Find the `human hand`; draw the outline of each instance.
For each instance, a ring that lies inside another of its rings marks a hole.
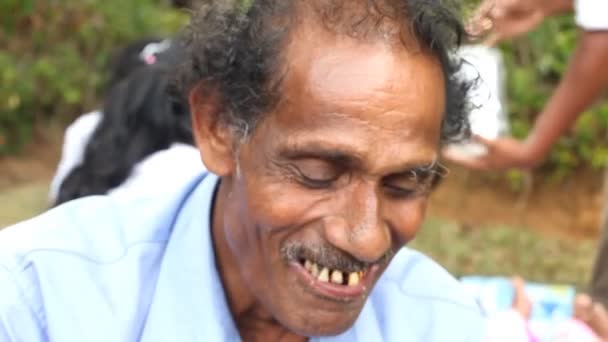
[[[492,46],[502,41],[516,37],[531,31],[539,25],[548,14],[548,8],[542,0],[484,0],[477,9],[467,25],[467,32],[473,36],[484,37],[484,44]]]
[[[514,168],[528,169],[534,167],[538,162],[533,156],[528,146],[522,141],[512,138],[505,137],[494,140],[490,140],[474,134],[473,140],[486,148],[487,152],[483,155],[472,157],[463,155],[446,148],[442,153],[447,160],[472,169],[481,170],[502,170]]]

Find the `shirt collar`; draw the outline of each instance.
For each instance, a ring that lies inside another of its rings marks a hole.
[[[219,177],[208,173],[200,183],[185,199],[181,209],[177,211],[172,233],[162,260],[153,303],[150,308],[144,331],[140,340],[145,341],[197,341],[201,340],[220,341],[240,341],[241,339],[231,314],[219,273],[217,269],[211,232],[211,216],[215,191],[219,183]],[[310,341],[337,341],[374,340],[381,336],[369,298],[354,326],[338,336],[310,338]]]
[[[162,259],[156,289],[141,340],[169,341],[174,340],[187,341],[203,338],[216,341],[235,341],[240,339],[229,309],[220,277],[216,265],[210,226],[212,209],[215,191],[219,178],[211,174],[207,174],[197,187],[185,198],[180,210],[177,211],[171,236]],[[163,327],[171,327],[169,331]]]

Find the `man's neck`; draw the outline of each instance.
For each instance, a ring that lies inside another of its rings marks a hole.
[[[213,208],[211,228],[216,264],[230,311],[241,337],[245,341],[304,341],[308,339],[292,333],[275,320],[272,316],[259,302],[244,284],[246,283],[240,274],[238,260],[231,251],[224,233],[224,223],[225,211],[229,207],[226,202],[229,191],[227,183],[222,180],[213,200]]]

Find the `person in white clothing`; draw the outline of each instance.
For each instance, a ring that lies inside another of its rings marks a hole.
[[[117,192],[124,194],[141,194],[152,188],[158,191],[166,185],[170,189],[171,179],[187,176],[202,170],[198,151],[193,147],[189,112],[185,102],[167,93],[170,71],[179,52],[175,49],[168,51],[172,44],[167,40],[158,40],[149,43],[137,53],[138,65],[115,82],[106,95],[102,110],[86,114],[74,122],[66,131],[62,157],[51,186],[50,197],[52,204],[57,205],[80,197]],[[127,59],[132,59],[132,55],[124,54]]]
[[[103,110],[97,110],[82,115],[75,120],[65,131],[61,157],[55,174],[51,182],[48,196],[50,204],[59,204],[58,198],[62,184],[68,175],[76,168],[82,164],[86,147],[101,121],[103,116]],[[171,46],[170,40],[153,37],[136,40],[120,51],[110,63],[110,80],[107,87],[109,89],[130,76],[134,70],[157,63],[157,55],[166,50]],[[190,158],[196,153],[190,144],[177,144],[165,150],[156,152],[147,157],[136,166],[128,180],[121,184],[118,190],[122,193],[130,192],[140,180],[154,177],[161,172],[158,167],[146,167],[150,165],[162,164],[156,161],[165,160],[169,157],[179,164],[191,162]],[[177,9],[183,9],[192,10],[195,6],[196,0],[171,0],[171,6]],[[200,172],[200,162],[195,162]],[[144,190],[145,186],[138,189]]]
[[[86,146],[102,118],[103,113],[100,111],[94,111],[82,115],[75,120],[65,131],[60,160],[50,185],[49,194],[49,202],[54,203],[58,196],[60,187],[68,174],[76,167],[81,164]]]
[[[51,204],[56,202],[60,187],[64,180],[73,169],[82,163],[85,149],[91,137],[98,126],[102,118],[103,110],[96,110],[91,112],[83,114],[76,119],[65,131],[60,160],[50,186],[48,199]],[[111,60],[108,67],[109,79],[105,89],[106,93],[121,81],[127,78],[133,71],[146,65],[151,59],[152,54],[160,51],[157,47],[162,44],[163,40],[155,37],[150,37],[137,40],[120,49]],[[148,56],[143,52],[149,52]]]

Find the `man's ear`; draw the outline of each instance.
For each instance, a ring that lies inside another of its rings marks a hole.
[[[235,167],[233,145],[233,136],[229,127],[220,120],[221,110],[221,101],[219,93],[215,89],[211,89],[200,83],[190,91],[189,98],[189,102],[191,111],[194,137],[200,152],[202,161],[209,171],[219,176],[227,176],[233,173]]]

